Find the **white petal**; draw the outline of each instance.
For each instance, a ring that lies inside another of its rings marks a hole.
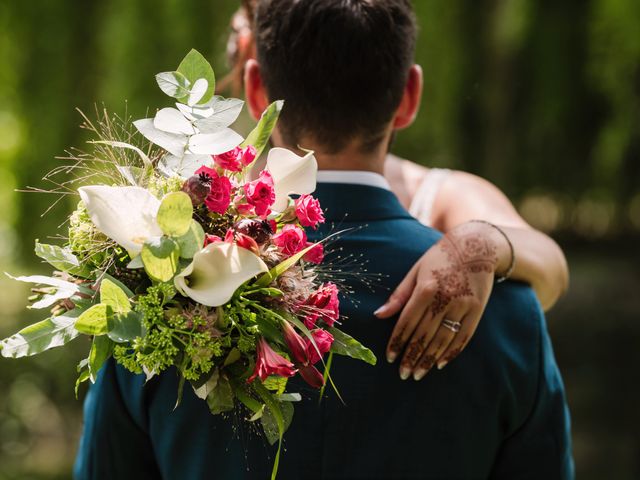
[[[143,119],[133,122],[138,131],[150,141],[175,155],[179,155],[183,154],[187,143],[188,137],[185,135],[170,133],[157,129],[154,125],[154,120],[150,118],[148,119]]]
[[[287,207],[288,201],[289,194],[309,194],[315,191],[318,166],[313,153],[309,153],[303,157],[297,155],[288,149],[280,148],[272,148],[269,152],[267,162],[267,169],[273,178],[276,198],[273,208],[276,211],[282,211]]]
[[[173,108],[162,108],[156,115],[154,119],[154,127],[165,132],[177,134],[191,135],[195,133],[195,130],[188,119],[178,110]]]
[[[207,104],[211,107],[207,109],[213,112],[204,118],[199,119],[194,123],[201,133],[213,133],[229,126],[235,122],[242,110],[244,103],[242,100],[233,98],[225,99],[222,97],[215,97]]]
[[[236,147],[243,141],[243,137],[238,134],[229,128],[226,128],[218,132],[214,133],[198,134],[194,135],[189,138],[189,152],[195,154],[212,155],[224,153]]]
[[[156,220],[157,212],[161,202],[147,190],[140,187],[125,187],[89,186],[79,188],[80,195],[95,226],[103,233],[127,250],[133,257],[139,253],[145,240],[154,236],[159,236],[163,234]]]
[[[188,106],[194,106],[200,101],[207,91],[208,87],[208,82],[205,78],[200,78],[194,82],[193,86],[190,91],[188,99]]]
[[[213,114],[214,112],[213,108],[206,106],[207,104],[203,105],[190,107],[190,106],[180,103],[176,103],[176,107],[190,120],[194,121],[195,120],[206,118]]]
[[[208,166],[212,166],[212,159],[210,155],[195,155],[187,154],[180,157],[168,154],[162,158],[158,164],[158,169],[168,177],[176,175],[186,179],[193,175],[197,169],[204,165]]]
[[[250,251],[231,243],[223,242],[211,243],[195,255],[191,264],[175,277],[174,282],[177,289],[184,295],[204,305],[213,307],[222,305],[229,301],[239,286],[260,273],[268,271],[268,267],[260,258]]]

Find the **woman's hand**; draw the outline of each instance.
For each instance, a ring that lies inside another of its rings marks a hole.
[[[374,313],[380,318],[389,318],[402,310],[391,336],[387,349],[387,359],[391,363],[404,352],[400,365],[400,377],[406,380],[412,373],[415,380],[421,380],[435,364],[440,370],[463,350],[474,333],[483,313],[493,287],[495,272],[504,272],[509,268],[512,252],[506,239],[493,225],[477,222],[467,222],[451,230],[418,261],[382,307]]]

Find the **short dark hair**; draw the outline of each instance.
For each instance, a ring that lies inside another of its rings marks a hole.
[[[309,136],[324,145],[331,154],[341,150],[353,139],[360,140],[362,150],[373,150],[383,138],[384,131],[400,103],[413,59],[417,29],[413,10],[409,0],[259,0],[255,18],[255,35],[263,82],[272,100],[284,98],[285,104],[279,125],[285,141],[295,147],[303,136]]]

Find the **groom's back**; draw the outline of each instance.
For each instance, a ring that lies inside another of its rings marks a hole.
[[[525,285],[512,282],[496,285],[476,333],[466,350],[452,363],[441,371],[432,371],[420,382],[400,380],[396,366],[387,364],[383,358],[394,320],[377,320],[372,314],[429,246],[439,239],[439,234],[421,225],[404,211],[391,192],[368,186],[325,184],[319,186],[317,195],[328,211],[328,215],[341,229],[354,227],[355,231],[341,236],[334,246],[343,258],[353,257],[352,272],[346,272],[343,279],[355,292],[342,300],[343,329],[372,349],[381,361],[374,367],[347,358],[334,356],[332,377],[346,405],[342,404],[333,392],[320,406],[310,400],[297,406],[295,421],[287,437],[287,452],[283,460],[283,478],[569,478],[572,469],[567,412],[562,384],[548,339],[544,319],[532,290]],[[329,222],[319,237],[325,236],[333,222]]]

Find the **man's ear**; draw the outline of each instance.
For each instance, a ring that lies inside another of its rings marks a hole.
[[[249,59],[245,65],[244,83],[246,100],[250,113],[255,120],[258,120],[269,104],[268,96],[262,81],[260,67],[258,63],[255,59]]]
[[[411,68],[409,72],[402,99],[393,120],[393,129],[398,130],[409,127],[414,121],[420,106],[423,86],[423,75],[421,67],[415,63]]]

